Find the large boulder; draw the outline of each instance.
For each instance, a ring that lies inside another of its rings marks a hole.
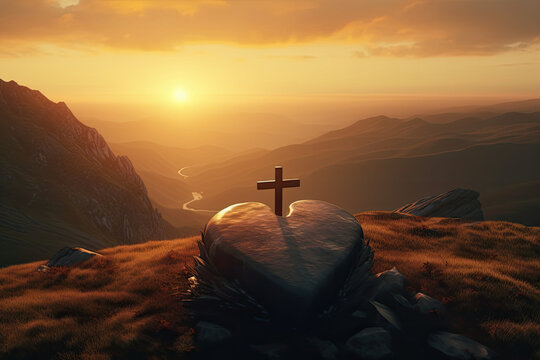
[[[291,204],[289,214],[284,217],[276,216],[268,206],[260,203],[242,203],[231,206],[219,212],[208,222],[204,235],[204,243],[210,259],[225,277],[231,280],[237,280],[247,292],[265,306],[275,319],[281,319],[291,323],[304,320],[316,314],[329,304],[343,283],[352,262],[364,246],[362,229],[355,217],[339,207],[322,201],[304,200]]]
[[[424,198],[395,210],[397,212],[410,214],[418,216],[431,217],[440,217],[461,218],[469,220],[484,220],[481,204],[478,199],[479,193],[473,190],[465,189],[454,189],[454,190],[438,195]]]

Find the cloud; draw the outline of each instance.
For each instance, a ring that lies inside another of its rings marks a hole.
[[[10,46],[10,53],[17,52],[18,47],[26,49],[30,46],[44,43],[70,47],[103,47],[166,51],[177,49],[188,43],[224,43],[246,45],[298,44],[322,40],[330,42],[346,42],[357,46],[360,56],[394,56],[489,55],[509,51],[525,51],[540,43],[540,2],[536,0],[362,0],[227,0],[78,0],[0,0],[0,47]]]
[[[530,66],[535,66],[539,64],[540,64],[540,62],[522,62],[520,63],[503,63],[495,65],[495,66],[500,67],[513,67]]]
[[[307,55],[266,55],[268,56],[264,56],[264,58],[268,59],[287,60],[304,61],[317,59],[317,56]]]

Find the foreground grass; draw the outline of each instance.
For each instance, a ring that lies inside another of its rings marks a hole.
[[[108,359],[112,358],[147,359],[172,358],[190,350],[192,346],[192,330],[185,326],[185,317],[179,299],[181,291],[186,287],[185,278],[182,274],[185,264],[196,251],[195,238],[178,240],[149,242],[144,244],[111,248],[100,251],[105,257],[92,259],[79,267],[47,273],[35,272],[40,262],[9,267],[0,271],[0,358],[63,359]]]
[[[79,267],[47,274],[34,271],[42,262],[13,266],[0,270],[0,358],[65,359],[156,359],[181,358],[193,349],[193,333],[187,324],[180,300],[186,285],[183,267],[197,251],[194,238],[149,242],[144,244],[111,248],[100,251],[106,257],[91,260]],[[496,349],[504,358],[520,359],[540,358],[540,229],[502,222],[483,222],[475,223],[451,219],[414,217],[382,212],[370,212],[356,215],[364,228],[365,236],[375,251],[375,273],[396,266],[406,277],[411,290],[425,292],[446,302],[453,329]]]

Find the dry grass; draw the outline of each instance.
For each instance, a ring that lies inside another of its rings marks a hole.
[[[395,266],[405,275],[411,290],[425,292],[443,301],[447,306],[454,330],[468,335],[494,348],[505,358],[520,359],[540,358],[540,228],[504,222],[469,222],[455,219],[435,218],[425,218],[380,212],[368,212],[356,215],[363,227],[365,234],[375,252],[374,272],[379,272]]]
[[[95,258],[77,267],[70,269],[58,269],[50,273],[35,272],[40,262],[9,267],[0,271],[0,358],[88,359],[135,358],[153,359],[176,358],[192,348],[192,330],[186,326],[186,319],[179,300],[181,290],[185,289],[184,265],[196,251],[195,238],[178,240],[149,242],[144,244],[111,248],[102,250],[103,258]]]
[[[193,346],[192,330],[186,325],[186,317],[181,306],[180,294],[186,287],[184,272],[191,255],[198,253],[194,238],[182,239],[103,249],[104,258],[97,258],[70,270],[61,269],[49,274],[35,272],[39,262],[0,269],[0,358],[93,359],[130,358],[153,359],[182,358]],[[450,219],[413,217],[381,212],[370,212],[357,215],[375,252],[375,273],[396,266],[407,277],[410,290],[425,292],[446,302],[454,330],[474,338],[497,350],[504,358],[523,359],[540,357],[540,229],[502,222],[486,222],[474,223]]]

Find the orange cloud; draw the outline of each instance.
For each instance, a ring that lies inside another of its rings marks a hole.
[[[488,55],[513,50],[527,50],[540,44],[540,2],[536,0],[496,0],[486,1],[464,0],[388,0],[384,1],[364,0],[301,0],[297,1],[283,0],[105,0],[57,1],[51,0],[0,0],[0,47],[10,46],[10,54],[41,44],[52,44],[69,47],[91,47],[102,46],[115,48],[171,51],[187,43],[231,43],[243,45],[258,45],[304,43],[319,40],[357,43],[361,56],[429,56],[452,55]]]

